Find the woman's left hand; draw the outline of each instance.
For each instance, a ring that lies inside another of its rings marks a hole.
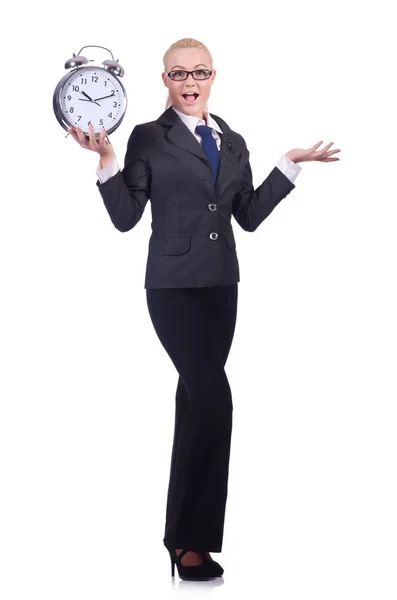
[[[295,163],[310,161],[318,161],[325,162],[338,161],[339,159],[338,157],[330,158],[331,155],[341,151],[340,149],[336,149],[329,151],[328,150],[333,143],[334,142],[329,143],[326,147],[321,150],[317,151],[316,150],[324,141],[320,141],[309,149],[303,149],[297,148],[289,151],[285,156]]]

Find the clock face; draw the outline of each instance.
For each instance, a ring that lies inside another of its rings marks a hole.
[[[88,133],[88,125],[93,124],[95,133],[99,133],[103,126],[107,132],[116,127],[123,117],[126,100],[125,93],[119,80],[107,70],[97,67],[77,69],[64,84],[60,99],[61,109],[67,121],[72,125],[79,126],[84,132]]]

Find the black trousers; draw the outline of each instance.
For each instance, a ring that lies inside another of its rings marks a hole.
[[[167,549],[184,548],[195,551],[221,552],[226,506],[233,409],[231,389],[224,369],[234,334],[237,313],[238,283],[227,286],[195,288],[146,289],[147,303],[151,319],[158,337],[173,363],[179,375],[176,393],[175,423],[166,511],[166,522],[163,542]]]

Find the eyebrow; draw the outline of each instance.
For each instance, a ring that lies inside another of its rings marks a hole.
[[[180,65],[176,65],[172,67],[171,70],[177,68],[185,69],[186,68]],[[195,68],[199,66],[203,66],[207,68],[205,64],[201,63],[197,65],[196,64],[194,68]]]

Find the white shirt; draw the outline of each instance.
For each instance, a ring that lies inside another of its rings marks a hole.
[[[194,116],[187,115],[172,107],[199,142],[202,143],[201,137],[195,130],[198,125],[206,125],[212,128],[212,134],[216,141],[219,151],[221,142],[219,133],[223,133],[220,127],[208,112],[203,112],[207,122]],[[285,155],[282,154],[276,166],[293,184],[301,169],[300,166],[289,159]],[[99,164],[96,173],[100,182],[103,183],[118,172],[119,165],[116,157],[105,168],[101,169]]]

